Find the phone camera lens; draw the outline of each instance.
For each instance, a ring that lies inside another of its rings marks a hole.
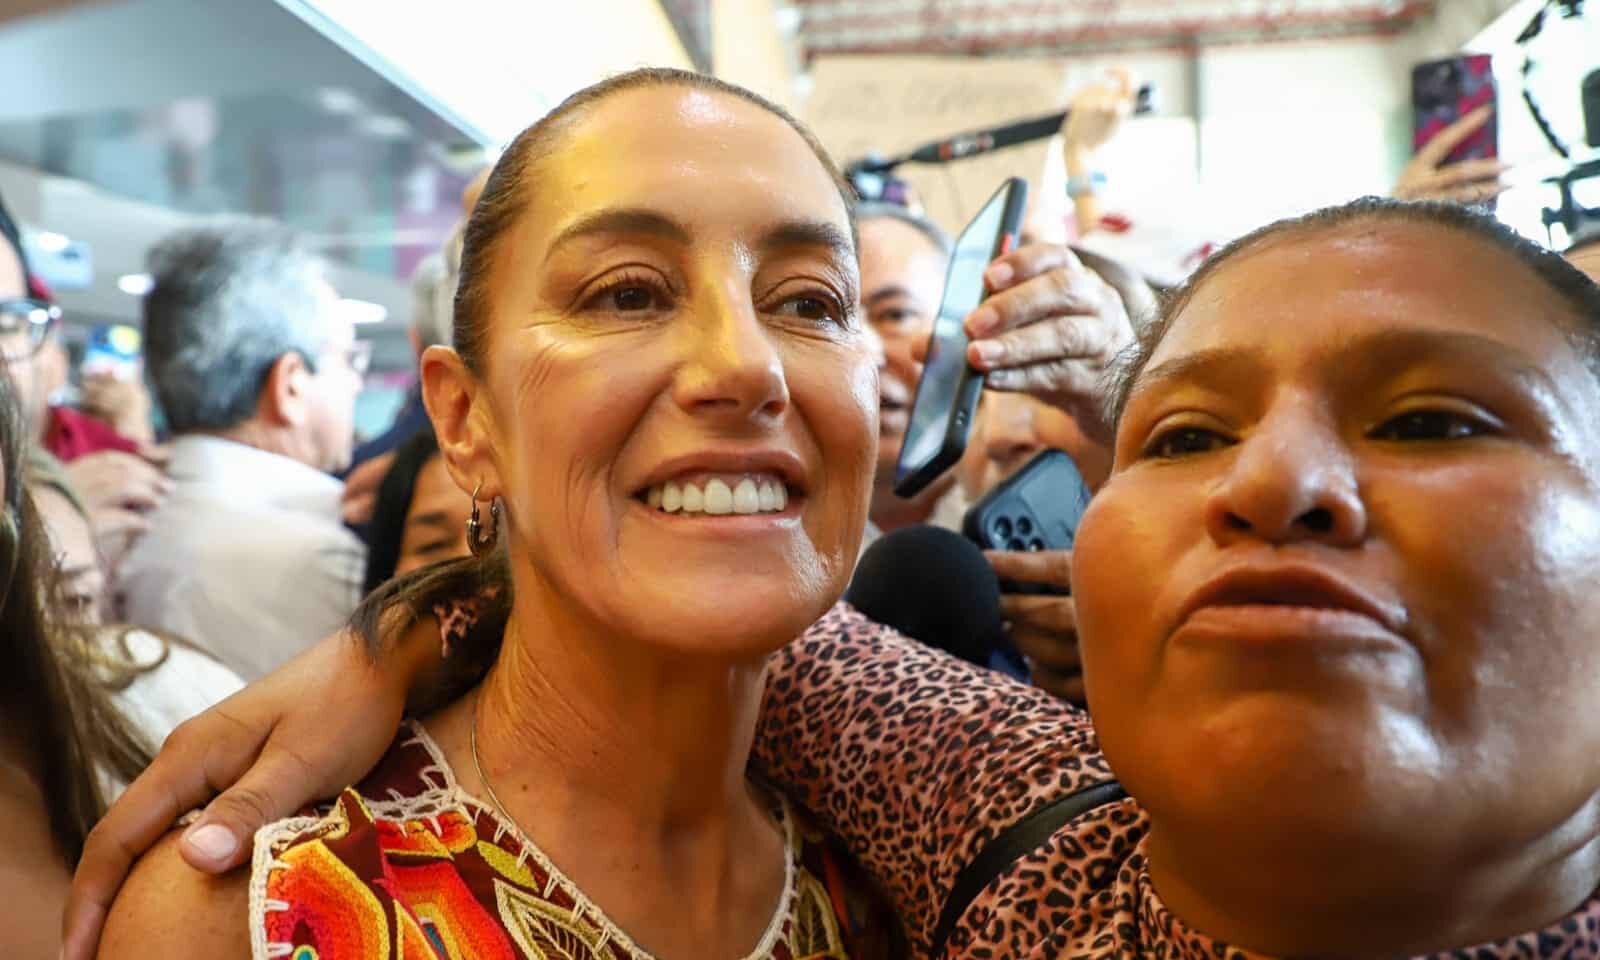
[[[1003,540],[1010,539],[1013,532],[1013,527],[1011,522],[1008,518],[1002,517],[996,520],[993,526],[993,531],[995,535],[996,539]]]
[[[1030,518],[1025,516],[1017,519],[1016,524],[1016,532],[1021,536],[1027,537],[1033,533],[1033,525]]]
[[[1013,538],[1007,542],[1007,549],[1013,551],[1022,551],[1026,549],[1026,543],[1022,540],[1017,538]]]
[[[1038,552],[1044,550],[1044,543],[1038,538],[1034,538],[1028,542],[1027,546],[1029,551]]]

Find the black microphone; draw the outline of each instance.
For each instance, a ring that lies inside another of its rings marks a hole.
[[[958,533],[932,526],[914,526],[891,532],[870,546],[861,557],[844,599],[870,619],[893,628],[907,636],[980,666],[989,666],[991,651],[1004,644],[998,577],[978,547]]]
[[[901,162],[942,163],[962,159],[1010,146],[1049,138],[1059,131],[1070,111],[1061,112],[1013,122],[987,129],[959,134],[926,144],[893,161],[893,165]],[[1146,83],[1138,89],[1133,110],[1135,115],[1147,114],[1153,110],[1153,87]]]

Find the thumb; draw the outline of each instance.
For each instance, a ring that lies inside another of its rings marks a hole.
[[[287,749],[268,743],[255,763],[238,781],[210,802],[196,821],[186,829],[179,843],[180,855],[192,866],[207,873],[220,874],[250,860],[253,836],[262,826],[296,813],[296,806],[304,797],[310,769],[306,761]]]

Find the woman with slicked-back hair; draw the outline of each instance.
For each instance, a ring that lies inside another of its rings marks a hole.
[[[838,845],[748,765],[767,658],[827,611],[845,587],[863,530],[876,426],[875,360],[859,317],[852,198],[817,141],[787,113],[745,90],[694,73],[642,69],[579,92],[517,138],[492,171],[466,228],[451,347],[433,346],[422,357],[423,393],[446,466],[471,511],[472,558],[429,568],[380,589],[357,618],[375,640],[387,608],[413,619],[433,593],[491,589],[497,626],[458,650],[465,691],[410,722],[377,765],[334,804],[273,825],[256,836],[252,867],[214,885],[187,871],[170,842],[146,857],[109,919],[102,956],[353,958],[471,957],[852,959],[890,955],[898,927]]]

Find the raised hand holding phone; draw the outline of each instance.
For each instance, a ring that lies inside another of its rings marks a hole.
[[[923,356],[924,364],[896,471],[895,493],[903,498],[912,498],[957,462],[965,449],[983,382],[983,373],[969,362],[967,320],[989,292],[985,279],[986,267],[1016,244],[1026,203],[1027,183],[1018,177],[1006,180],[957,239],[948,270],[941,305]]]
[[[1433,200],[1474,203],[1490,201],[1507,188],[1500,178],[1510,167],[1500,161],[1498,148],[1497,93],[1490,55],[1471,54],[1419,64],[1412,71],[1413,129],[1414,156],[1402,172],[1393,191],[1396,199]]]

